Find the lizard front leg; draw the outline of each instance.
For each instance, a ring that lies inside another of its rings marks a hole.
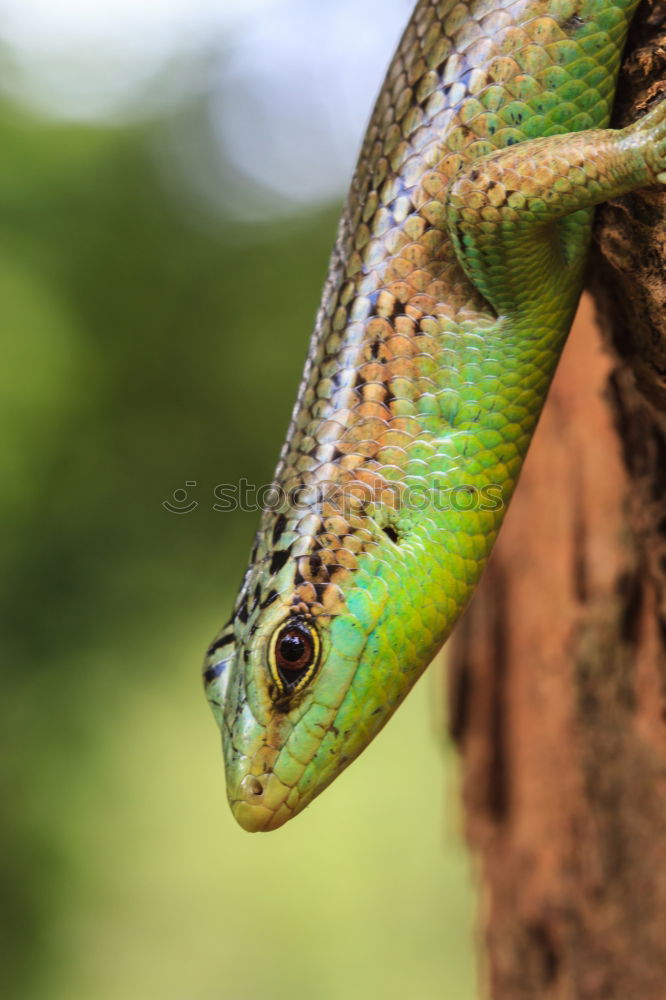
[[[666,100],[624,130],[593,130],[526,141],[477,160],[454,178],[447,195],[447,223],[459,260],[469,278],[499,316],[529,321],[534,334],[571,307],[572,289],[577,300],[584,257],[579,251],[588,238],[591,209],[598,204],[649,184],[666,180]]]

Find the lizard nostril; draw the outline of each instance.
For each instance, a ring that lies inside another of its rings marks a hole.
[[[263,794],[264,789],[262,781],[256,775],[247,775],[242,781],[241,786],[248,799],[253,798],[257,798]]]

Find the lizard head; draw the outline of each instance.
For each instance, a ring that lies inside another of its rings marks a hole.
[[[263,525],[231,619],[209,648],[203,671],[207,694],[222,733],[228,799],[235,818],[247,831],[274,830],[298,813],[359,755],[394,712],[436,651],[435,635],[441,636],[440,610],[403,581],[413,582],[424,562],[424,546],[415,538],[397,540],[397,531],[382,529],[373,518],[364,517],[363,539],[338,517],[310,517],[307,535],[278,520],[270,531]],[[262,549],[278,535],[277,548]]]

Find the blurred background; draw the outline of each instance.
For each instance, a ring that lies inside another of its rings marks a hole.
[[[0,994],[12,1000],[243,1000],[393,998],[472,1000],[475,996],[471,868],[462,843],[453,754],[444,739],[436,669],[430,672],[368,753],[295,822],[268,836],[250,836],[237,828],[226,806],[219,736],[202,694],[199,673],[204,648],[228,614],[254,535],[257,514],[214,512],[216,484],[270,481],[292,406],[342,201],[370,106],[412,4],[406,0],[114,0],[0,0],[0,244],[2,509],[3,671]]]

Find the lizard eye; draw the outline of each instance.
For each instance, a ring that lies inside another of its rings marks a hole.
[[[276,630],[269,646],[269,664],[271,672],[281,695],[292,694],[300,690],[305,686],[316,670],[318,663],[320,644],[319,637],[314,627],[308,622],[292,619]]]

